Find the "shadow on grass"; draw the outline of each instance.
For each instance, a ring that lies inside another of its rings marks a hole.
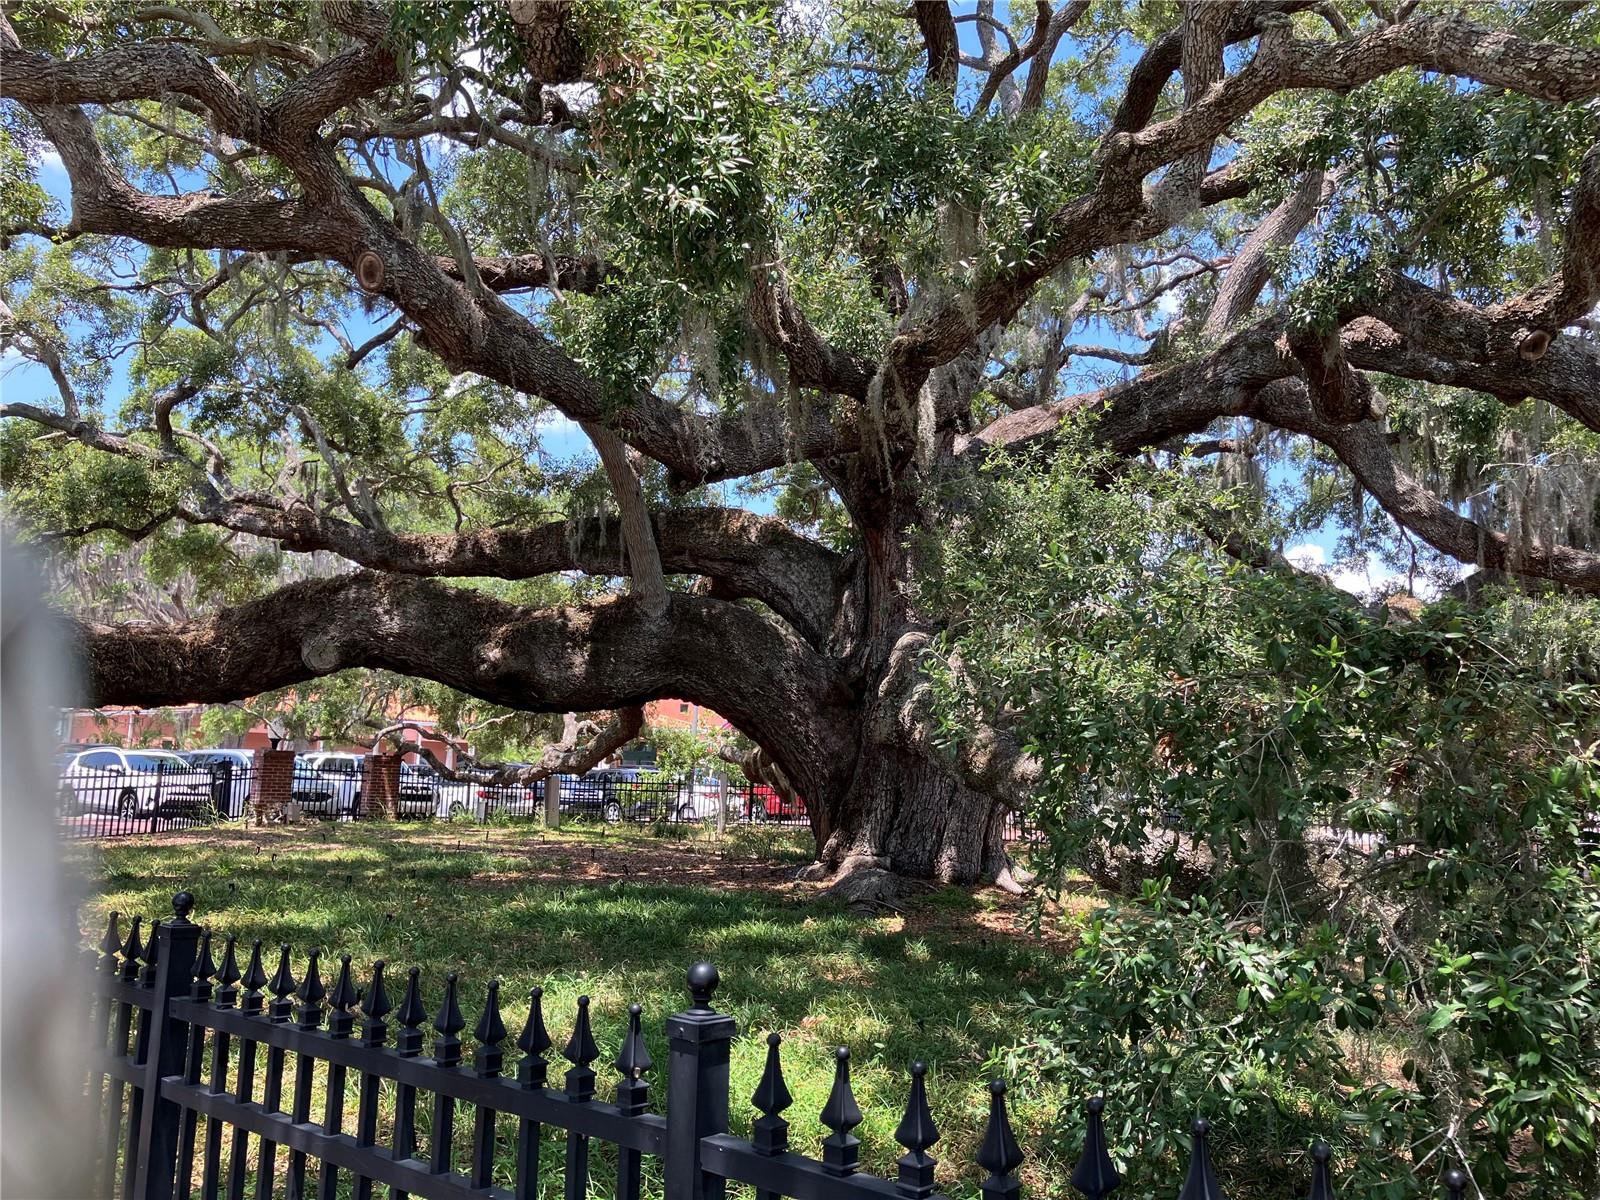
[[[618,1044],[627,1002],[644,1004],[652,1055],[665,1062],[664,1017],[688,1003],[683,971],[699,958],[715,961],[723,979],[714,1003],[735,1017],[743,1035],[734,1052],[735,1128],[746,1127],[750,1114],[742,1102],[758,1079],[765,1031],[785,1033],[785,1065],[796,1100],[796,1140],[812,1134],[831,1079],[829,1046],[851,1044],[869,1161],[886,1168],[896,1153],[891,1134],[904,1102],[904,1070],[913,1059],[928,1061],[947,1154],[969,1155],[982,1124],[981,1083],[985,1062],[1015,1040],[1022,987],[1047,993],[1069,965],[1058,949],[963,924],[982,904],[964,893],[944,892],[929,904],[933,925],[869,916],[783,889],[629,882],[529,881],[531,849],[425,840],[347,826],[320,828],[313,837],[195,838],[155,846],[130,842],[104,848],[83,922],[86,939],[103,931],[106,911],[163,915],[174,891],[186,887],[198,897],[194,917],[219,933],[293,946],[297,970],[311,945],[349,955],[364,979],[375,959],[422,967],[430,1010],[449,970],[462,972],[464,1009],[479,1005],[489,978],[502,979],[509,1023],[520,1021],[529,987],[543,985],[552,1032],[566,1028],[578,993],[594,996],[595,1035],[604,1049]],[[539,873],[580,864],[584,847],[553,842],[537,848]],[[1060,1105],[1057,1097],[1039,1097],[1016,1114],[1023,1129],[1046,1125]]]

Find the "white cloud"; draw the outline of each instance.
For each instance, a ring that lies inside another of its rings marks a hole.
[[[578,422],[558,410],[551,408],[540,414],[535,423],[535,429],[541,437],[550,439],[583,436]]]
[[[1300,570],[1317,571],[1326,566],[1327,558],[1326,551],[1320,546],[1308,542],[1287,549],[1284,553],[1285,559]]]
[[[39,164],[43,169],[61,172],[65,171],[64,163],[60,154],[55,149],[47,149],[39,155]]]
[[[1327,550],[1313,543],[1303,543],[1287,548],[1284,553],[1284,558],[1297,568],[1323,576],[1335,587],[1367,600],[1380,593],[1386,594],[1407,583],[1406,575],[1388,567],[1371,553],[1358,562],[1330,567]],[[1419,598],[1428,600],[1437,597],[1438,589],[1431,580],[1420,577],[1415,580],[1414,591]]]

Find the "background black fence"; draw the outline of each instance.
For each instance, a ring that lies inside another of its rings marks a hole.
[[[127,749],[116,753],[115,767],[84,765],[85,751],[65,760],[56,800],[62,831],[70,837],[100,838],[169,831],[214,822],[244,819],[257,792],[259,767],[214,753],[175,766],[168,755]],[[785,799],[770,787],[741,780],[674,780],[657,774],[601,771],[585,777],[562,776],[558,787],[560,819],[623,824],[717,824],[743,824],[810,829],[810,818],[803,799]],[[400,776],[395,813],[398,820],[544,820],[545,784],[493,784],[443,778],[407,765]],[[290,795],[295,816],[353,821],[368,816],[374,785],[364,760],[338,759],[318,769],[301,760],[296,761]],[[1029,840],[1035,835],[1018,812],[1007,814],[1006,840]],[[160,759],[161,769],[139,766]]]
[[[163,758],[130,750],[113,766],[69,766],[60,776],[55,803],[62,831],[72,837],[108,837],[167,831],[243,815],[251,787],[250,768],[171,766]]]
[[[112,914],[97,971],[95,1034],[105,1052],[96,1059],[94,1094],[103,1122],[97,1138],[99,1194],[124,1200],[242,1197],[249,1182],[256,1197],[371,1198],[375,1184],[422,1200],[533,1200],[550,1174],[560,1172],[567,1200],[584,1200],[592,1177],[612,1178],[617,1199],[722,1200],[730,1183],[754,1190],[759,1200],[930,1200],[935,1194],[937,1127],[928,1103],[923,1064],[910,1064],[905,1111],[894,1136],[904,1149],[893,1182],[862,1172],[856,1128],[864,1118],[851,1090],[849,1050],[835,1052],[833,1086],[819,1118],[827,1133],[815,1158],[790,1145],[780,1034],[768,1035],[765,1071],[750,1102],[756,1112],[749,1140],[730,1133],[729,1063],[736,1022],[712,1007],[719,976],[709,963],[696,963],[686,975],[693,1003],[666,1021],[668,1063],[658,1072],[642,1035],[643,1013],[634,1004],[614,1063],[595,1070],[603,1055],[592,1034],[587,996],[578,998],[559,1086],[550,1086],[552,1038],[535,988],[509,1070],[498,981],[489,981],[467,1045],[462,982],[451,972],[432,1020],[424,1006],[417,967],[396,981],[376,962],[365,989],[356,987],[349,955],[330,968],[331,991],[316,949],[297,970],[289,945],[266,957],[259,940],[245,953],[232,935],[220,949],[189,917],[194,897],[183,891],[174,898],[175,918],[157,923],[146,946],[136,917],[125,940]],[[976,1159],[986,1200],[1016,1200],[1024,1155],[1008,1119],[1005,1084],[990,1084],[988,1121]],[[1091,1200],[1101,1200],[1119,1184],[1096,1098],[1088,1104],[1085,1143],[1070,1184]],[[1195,1121],[1182,1200],[1220,1200],[1222,1190],[1209,1157],[1206,1122]],[[1332,1200],[1330,1154],[1319,1144],[1294,1192]],[[1466,1178],[1452,1170],[1443,1179],[1452,1197],[1460,1198]]]

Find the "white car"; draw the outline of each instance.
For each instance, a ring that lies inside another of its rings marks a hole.
[[[305,813],[327,816],[349,816],[359,811],[364,773],[363,757],[354,754],[335,752],[317,752],[299,756],[296,760],[293,778],[292,795]]]
[[[212,808],[212,777],[208,771],[197,768],[173,752],[102,747],[78,752],[67,761],[62,772],[59,799],[63,813],[95,811],[130,817],[175,813],[194,814]]]
[[[334,751],[303,754],[296,760],[292,793],[305,813],[326,816],[353,816],[359,813],[366,779],[365,757],[356,753]],[[435,815],[437,804],[432,777],[411,764],[401,763],[397,812],[400,817],[427,817]]]
[[[214,798],[220,815],[228,819],[243,816],[249,801],[252,778],[255,767],[255,756],[253,752],[239,749],[215,748],[184,752],[181,756],[194,766],[208,771],[212,775]]]
[[[680,786],[689,805],[692,809],[694,819],[703,820],[714,818],[718,809],[723,803],[723,790],[720,780],[714,777],[698,776]],[[680,819],[683,819],[682,812],[683,805],[680,804]]]

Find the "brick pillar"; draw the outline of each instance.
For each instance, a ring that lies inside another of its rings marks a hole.
[[[360,814],[362,818],[385,817],[392,820],[398,816],[398,803],[401,756],[397,753],[372,753],[364,758],[364,771],[361,787],[361,803]]]
[[[280,818],[292,796],[296,752],[291,749],[256,750],[249,796],[249,801],[259,823]]]

